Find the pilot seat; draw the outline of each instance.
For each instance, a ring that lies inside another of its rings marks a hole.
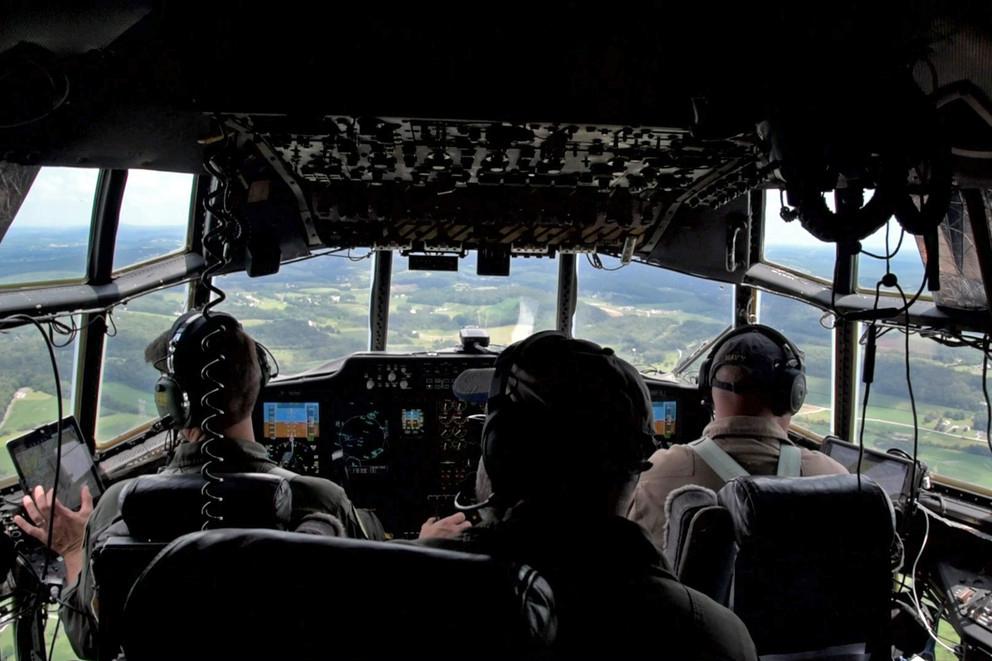
[[[168,543],[185,534],[200,530],[204,521],[203,509],[205,477],[198,473],[169,475],[146,475],[131,479],[119,493],[121,519],[108,529],[106,537],[94,545],[92,563],[97,589],[99,659],[116,659],[120,653],[121,637],[120,626],[127,595],[142,571]],[[223,480],[210,486],[212,493],[220,499],[216,503],[215,515],[221,516],[226,527],[284,529],[289,528],[292,508],[292,496],[288,480],[272,474],[232,473],[223,475]]]
[[[203,479],[199,474],[139,477],[121,491],[122,523],[94,550],[93,567],[98,587],[100,659],[117,658],[122,648],[127,661],[170,659],[376,659],[401,655],[440,658],[541,658],[556,637],[556,618],[550,586],[534,569],[478,555],[441,550],[405,543],[370,542],[289,531],[292,500],[287,481],[274,475],[229,473],[217,487],[225,528],[202,531]],[[497,631],[497,636],[479,637],[481,630]]]
[[[791,661],[810,658],[852,661],[870,658],[888,658],[890,611],[893,581],[891,561],[895,535],[893,506],[886,493],[872,479],[847,474],[800,478],[745,476],[730,481],[717,493],[694,485],[672,493],[666,505],[669,514],[664,553],[681,581],[731,608],[747,626],[763,661]]]

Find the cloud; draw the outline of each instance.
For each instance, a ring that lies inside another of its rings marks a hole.
[[[122,226],[133,225],[139,226],[180,225],[185,226],[188,222],[193,175],[182,173],[172,173],[142,170],[130,170],[128,176],[128,180],[121,209],[120,222]]]
[[[94,195],[99,171],[94,169],[43,167],[37,176],[14,221],[13,228],[86,226],[90,224]]]
[[[89,226],[99,171],[95,169],[44,167],[39,173],[15,220],[14,228]],[[121,226],[187,225],[193,175],[143,170],[130,170],[120,215]]]
[[[781,203],[778,190],[766,190],[765,195],[765,208],[764,212],[765,230],[765,245],[822,247],[828,245],[815,238],[804,229],[798,220],[787,223],[780,218]],[[885,225],[861,242],[866,250],[880,253],[885,251]],[[899,237],[900,228],[893,217],[890,221],[890,249],[894,249]],[[824,195],[828,207],[832,212],[834,208],[833,195],[829,193]],[[870,200],[873,191],[868,190],[865,196],[865,201]]]

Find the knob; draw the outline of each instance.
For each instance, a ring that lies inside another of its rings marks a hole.
[[[395,382],[397,377],[395,372],[391,371],[387,374],[387,380],[390,382]]]
[[[366,381],[366,387],[369,391],[370,390],[374,389],[375,385],[375,381],[371,378]]]
[[[409,385],[407,379],[402,379],[399,384],[401,389],[407,389]]]

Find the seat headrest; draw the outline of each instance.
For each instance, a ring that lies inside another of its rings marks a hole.
[[[425,548],[414,544],[371,542],[265,530],[215,530],[187,534],[167,546],[144,572],[130,593],[125,611],[125,652],[128,660],[189,658],[302,659],[464,658],[470,649],[472,658],[512,658],[547,647],[555,638],[556,626],[552,593],[544,579],[529,567],[498,562],[487,556]],[[181,612],[184,626],[164,636],[160,623]]]
[[[663,531],[664,555],[673,569],[677,569],[680,551],[685,543],[686,536],[690,528],[690,522],[699,510],[716,505],[717,501],[716,493],[712,490],[698,485],[690,484],[678,488],[669,493],[664,503],[665,515],[665,522]]]
[[[764,543],[776,543],[785,537],[791,545],[818,539],[856,539],[863,544],[875,542],[885,549],[892,543],[894,532],[894,510],[891,502],[882,488],[868,477],[861,477],[860,484],[857,475],[827,475],[794,479],[749,476],[735,479],[723,487],[718,495],[720,503],[729,510],[737,532],[738,542],[742,544],[750,540],[760,540]]]
[[[723,487],[717,496],[734,522],[738,552],[734,565],[733,607],[750,631],[759,655],[794,653],[824,649],[840,645],[868,645],[868,649],[884,649],[892,585],[891,562],[895,532],[893,507],[885,491],[869,478],[852,475],[833,475],[801,478],[761,477],[739,477]]]
[[[204,519],[202,509],[207,500],[202,490],[207,480],[199,473],[185,474],[153,475],[141,476],[130,481],[120,493],[120,506],[123,519],[132,536],[151,541],[170,541],[181,535],[201,529]],[[257,473],[232,473],[222,475],[222,480],[211,485],[210,492],[220,499],[211,504],[211,512],[223,517],[223,523],[213,527],[284,529],[289,526],[292,508],[292,497],[289,483],[280,476]]]

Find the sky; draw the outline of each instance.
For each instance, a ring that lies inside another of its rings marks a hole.
[[[778,190],[765,191],[765,208],[764,212],[765,230],[765,245],[822,247],[828,245],[815,238],[806,231],[798,220],[787,223],[780,218],[781,203]],[[885,226],[882,227],[862,242],[862,247],[866,250],[880,254],[885,252]],[[894,249],[899,238],[900,228],[895,218],[889,220],[890,249]],[[834,211],[833,195],[827,194],[825,198],[829,210]],[[904,242],[904,248],[916,243],[908,237]],[[867,191],[866,202],[871,198],[872,191]]]
[[[44,167],[39,173],[16,217],[12,228],[80,227],[90,225],[94,193],[99,171],[95,169]],[[187,225],[193,175],[140,170],[130,170],[128,176],[120,217],[121,226]]]
[[[57,223],[58,227],[88,226],[98,173],[97,169],[44,167],[39,174],[15,220],[14,228],[45,228]],[[193,175],[142,170],[130,170],[120,217],[122,226],[141,226],[186,225],[193,179]],[[797,220],[787,224],[779,218],[780,196],[775,190],[766,192],[765,217],[766,245],[822,247],[826,245],[812,237]],[[884,227],[863,242],[865,249],[875,252],[884,252]],[[898,224],[892,221],[891,238],[893,245],[898,239]],[[827,203],[832,210],[833,200],[831,195],[825,195]]]

